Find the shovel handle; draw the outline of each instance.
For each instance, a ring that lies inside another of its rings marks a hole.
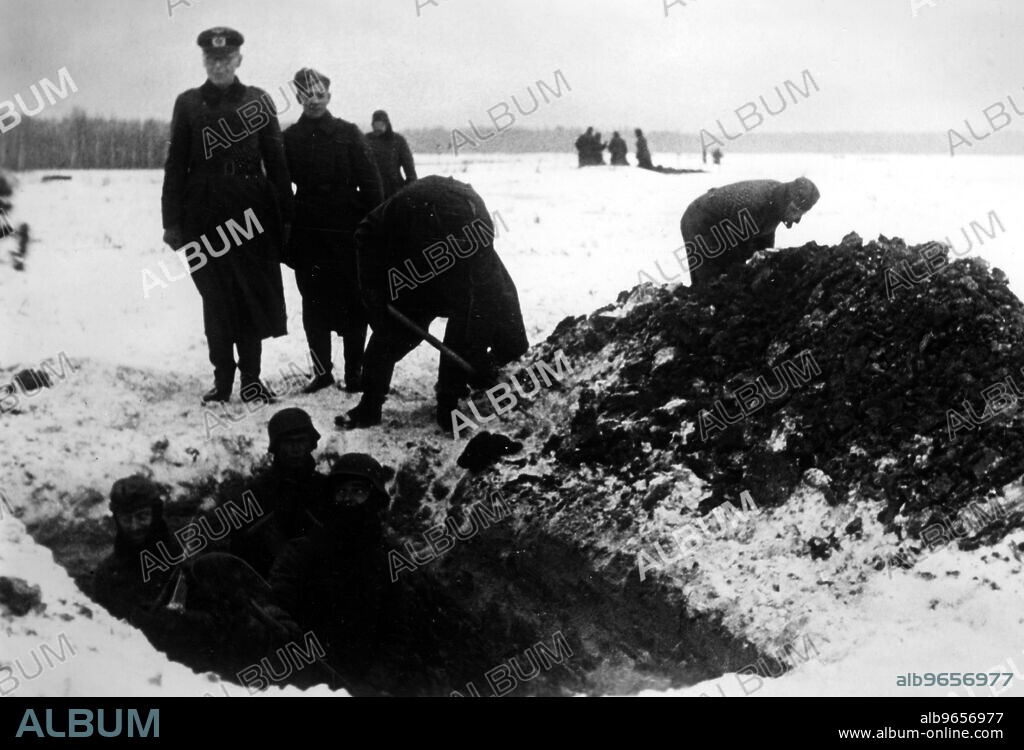
[[[463,369],[471,376],[476,376],[476,369],[449,347],[411,320],[392,305],[388,303],[387,308],[390,314],[400,322],[425,340],[442,354],[449,358]]]

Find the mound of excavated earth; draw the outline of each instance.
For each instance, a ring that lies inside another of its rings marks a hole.
[[[684,286],[658,291],[650,302],[625,313],[621,308],[607,308],[584,320],[563,322],[548,342],[572,359],[614,356],[622,365],[617,375],[582,394],[568,435],[552,444],[561,464],[601,464],[624,476],[661,471],[680,462],[710,484],[712,492],[702,509],[756,487],[764,504],[781,504],[811,468],[837,503],[852,495],[877,500],[888,524],[897,512],[952,511],[1024,475],[1024,414],[1015,403],[1024,390],[1024,305],[1007,289],[1005,276],[978,260],[949,262],[945,249],[934,246],[907,247],[899,240],[883,239],[865,246],[853,234],[839,247],[806,246],[777,253],[696,294]]]

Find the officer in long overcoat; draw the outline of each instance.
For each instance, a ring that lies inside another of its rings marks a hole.
[[[184,250],[191,277],[202,297],[205,330],[214,377],[214,387],[202,397],[204,401],[229,401],[236,367],[233,347],[237,347],[242,400],[272,402],[272,396],[260,381],[262,339],[286,334],[286,315],[280,267],[280,252],[290,226],[292,206],[291,187],[275,105],[269,95],[259,88],[242,84],[234,74],[242,59],[239,49],[245,38],[235,30],[219,27],[202,32],[198,38],[208,76],[207,82],[178,96],[174,106],[162,197],[164,241],[173,248]]]

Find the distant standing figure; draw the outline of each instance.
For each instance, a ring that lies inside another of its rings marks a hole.
[[[388,115],[385,110],[376,110],[372,117],[372,131],[366,135],[382,181],[385,199],[389,198],[399,190],[417,179],[413,156],[406,140],[402,135],[394,132]]]
[[[611,157],[611,165],[629,166],[626,156],[628,151],[627,144],[617,131],[615,131],[608,145],[608,150]]]
[[[344,345],[344,377],[347,391],[358,391],[368,326],[359,296],[354,247],[354,231],[365,215],[383,201],[381,181],[366,139],[357,126],[332,115],[328,109],[331,98],[329,77],[305,67],[294,76],[298,100],[304,111],[300,119],[283,133],[291,178],[297,188],[293,229],[285,260],[294,270],[302,301],[303,326],[315,369],[319,370],[302,391],[311,394],[334,383],[332,372],[332,330],[342,335]]]
[[[637,160],[637,166],[646,169],[654,169],[647,141],[641,129],[635,129],[636,141],[635,151]]]
[[[14,181],[12,177],[0,169],[0,238],[4,237],[13,232],[13,228],[10,223],[6,213],[12,209],[13,205],[9,199],[13,194]]]
[[[0,169],[0,240],[10,235],[18,235],[18,248],[11,250],[12,266],[16,271],[23,271],[25,267],[25,260],[29,238],[29,229],[28,224],[22,223],[16,231],[7,213],[12,210],[13,205],[10,199],[17,184],[16,178]]]
[[[578,152],[578,167],[589,166],[592,162],[593,138],[593,126],[589,126],[585,132],[578,137],[575,143],[575,147]]]
[[[821,195],[812,181],[802,177],[789,183],[767,180],[744,181],[712,189],[691,203],[682,216],[680,227],[685,244],[692,287],[705,286],[715,278],[744,263],[757,251],[775,247],[775,231],[780,222],[789,228],[814,206]],[[742,238],[738,240],[735,233],[737,229]]]
[[[723,153],[720,148],[716,147],[712,152],[713,161],[715,165],[719,165],[723,157]]]
[[[606,163],[603,156],[603,152],[608,144],[602,143],[601,132],[595,132],[593,140],[593,165],[603,165]]]

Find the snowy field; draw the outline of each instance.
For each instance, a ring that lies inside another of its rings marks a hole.
[[[181,279],[143,295],[142,272],[163,261],[176,275],[181,269],[160,239],[161,171],[73,171],[71,181],[42,182],[43,173],[23,173],[12,220],[31,224],[33,235],[25,274],[13,271],[7,255],[10,239],[0,245],[0,373],[6,381],[16,370],[65,353],[80,371],[57,387],[21,404],[22,414],[0,417],[2,487],[29,521],[56,512],[28,502],[40,488],[107,493],[113,480],[133,471],[154,470],[157,480],[174,483],[257,459],[265,449],[266,412],[207,438],[198,398],[213,382],[202,329],[200,299],[190,279]],[[419,155],[419,174],[443,174],[471,183],[500,218],[497,248],[517,285],[531,343],[540,342],[565,316],[589,313],[638,283],[640,271],[659,279],[682,275],[672,253],[681,245],[678,222],[687,204],[710,187],[745,179],[810,177],[819,187],[822,199],[798,226],[776,233],[779,247],[836,243],[853,230],[867,241],[883,234],[915,243],[946,239],[963,252],[972,220],[989,232],[992,210],[1004,226],[971,250],[1005,271],[1016,294],[1024,297],[1024,260],[1015,254],[1024,202],[1023,157],[730,155],[706,174],[664,175],[628,168],[576,168],[574,154],[501,155],[464,153],[458,160]],[[893,581],[880,574],[866,581],[860,595],[807,618],[832,629],[830,656],[770,682],[757,695],[930,694],[895,687],[895,674],[909,670],[988,671],[995,665],[1023,674],[1020,566],[1009,559],[943,549],[920,568],[936,574],[932,581],[898,571]],[[368,451],[395,466],[413,443],[431,443],[455,458],[458,449],[437,436],[432,420],[437,354],[424,344],[398,366],[382,429],[334,432],[330,419],[353,405],[356,398],[333,390],[283,400],[309,410],[324,436],[319,451]],[[18,694],[201,694],[211,683],[140,651],[116,665],[94,654],[81,657],[73,675],[49,673]],[[25,577],[43,586],[51,617],[70,610],[75,586],[54,572],[45,552],[7,523],[0,533],[11,554],[0,549],[0,573]],[[290,361],[305,367],[305,347],[294,275],[284,268],[290,335],[264,343],[264,377],[274,384]],[[64,622],[32,616],[16,626],[4,625],[12,654],[26,654],[43,639],[53,645]],[[138,639],[125,625],[66,623],[84,644]],[[679,693],[743,694],[729,675],[712,682]],[[655,164],[699,168],[697,159],[655,153]],[[75,512],[101,518],[106,503]],[[1002,695],[1024,695],[1023,679]],[[440,337],[443,321],[431,328]]]
[[[986,245],[971,249],[1005,271],[1017,296],[1024,296],[1024,258],[1014,252],[1024,198],[1023,157],[756,155],[728,155],[720,167],[709,166],[707,174],[663,175],[630,168],[576,168],[573,154],[510,155],[465,153],[457,160],[420,155],[419,174],[446,174],[471,183],[504,222],[496,247],[517,284],[531,342],[541,339],[562,317],[590,312],[637,283],[640,270],[660,281],[682,274],[672,252],[680,246],[679,218],[690,201],[711,187],[745,179],[810,177],[820,188],[822,199],[800,224],[777,232],[777,245],[788,248],[810,241],[835,245],[850,230],[869,240],[881,233],[915,243],[948,238],[959,252],[967,247],[962,232],[973,220],[991,233],[989,211],[995,211],[1006,232],[995,226],[996,239],[980,234]],[[12,272],[5,253],[0,270],[0,296],[3,300],[0,364],[33,363],[58,352],[197,376],[210,381],[198,293],[187,278],[143,294],[142,272],[163,260],[174,275],[181,272],[169,249],[161,244],[160,197],[162,173],[158,171],[75,171],[72,181],[41,183],[41,173],[23,174],[14,219],[31,223],[34,238],[25,275]],[[265,342],[265,372],[276,373],[290,361],[305,362],[299,300],[292,272],[284,268],[289,317],[289,336]],[[656,163],[699,168],[699,160],[656,155]],[[413,356],[419,365],[435,357],[425,346]],[[407,382],[411,367],[399,367],[396,384]]]

